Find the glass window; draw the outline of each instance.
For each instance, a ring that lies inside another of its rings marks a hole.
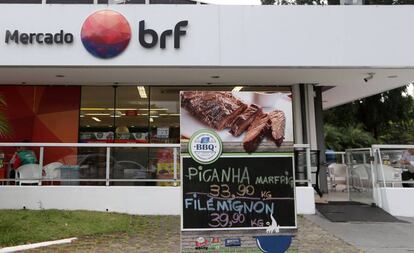
[[[181,89],[180,87],[151,87],[150,97],[151,105],[151,114],[150,118],[151,134],[151,143],[179,143],[179,126],[180,122],[179,113],[180,109],[179,100],[179,93]]]
[[[149,99],[149,89],[145,86],[120,86],[116,88],[115,124],[115,142],[122,142],[145,143],[149,141],[148,135],[149,115],[148,107]]]
[[[113,87],[87,86],[82,86],[81,97],[80,122],[79,136],[80,142],[113,142],[114,136],[114,132],[115,116],[114,111],[115,95]]]
[[[111,166],[111,179],[123,179],[121,180],[133,179],[131,180],[138,179],[142,180],[145,179],[153,179],[155,171],[152,171],[148,164],[148,152],[149,152],[148,148],[111,148],[111,156],[114,161],[113,166]],[[154,185],[154,182],[121,182],[123,181],[116,182],[116,181],[111,183],[114,185]]]

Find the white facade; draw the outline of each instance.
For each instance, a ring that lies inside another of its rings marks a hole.
[[[92,83],[109,85],[115,82],[127,83],[172,84],[172,80],[182,84],[204,84],[211,82],[211,75],[219,75],[221,80],[212,80],[217,83],[266,84],[280,84],[310,83],[325,86],[336,86],[323,94],[324,109],[404,85],[413,80],[414,53],[410,44],[413,39],[411,15],[414,6],[226,6],[204,5],[116,5],[112,6],[90,5],[18,5],[2,5],[0,10],[0,71],[2,84],[75,84]],[[129,21],[132,31],[131,41],[127,49],[116,58],[103,60],[94,57],[85,50],[80,39],[81,27],[86,18],[96,11],[109,8],[118,11]],[[188,20],[187,35],[181,38],[181,49],[173,49],[171,38],[164,50],[159,48],[145,49],[138,44],[138,22],[145,19],[146,26],[160,33],[167,29],[172,29],[178,21]],[[74,35],[74,43],[67,45],[20,45],[4,43],[6,30],[16,30],[28,33],[55,33],[63,30]],[[369,73],[375,73],[374,78],[366,83],[362,80]],[[58,72],[68,77],[62,80],[53,77]],[[157,75],[162,68],[163,75]]]
[[[152,5],[116,5],[112,6],[88,5],[17,5],[0,5],[0,84],[83,85],[112,85],[116,83],[123,85],[177,85],[295,85],[300,83],[334,87],[323,93],[324,109],[404,85],[414,79],[414,52],[411,14],[414,10],[413,6],[250,6]],[[1,187],[0,198],[9,200],[0,202],[0,208],[46,208],[104,210],[138,214],[180,214],[180,189],[171,187],[60,187]],[[82,44],[80,34],[83,23],[90,14],[103,9],[116,10],[126,17],[131,27],[132,33],[130,44],[123,53],[112,59],[100,59],[89,54]],[[187,34],[181,38],[181,49],[174,49],[170,38],[165,49],[156,48],[146,49],[138,43],[138,23],[145,19],[146,27],[156,30],[159,34],[166,29],[172,29],[180,20],[188,20]],[[5,43],[6,30],[17,30],[22,33],[56,33],[62,30],[75,36],[72,44],[57,45]],[[296,114],[294,119],[305,124],[309,135],[306,141],[298,132],[302,126],[295,125],[297,143],[311,143],[313,150],[317,147],[313,102],[312,86],[307,86],[306,121]],[[315,213],[313,188],[297,187],[298,214]],[[367,83],[362,80],[369,73],[375,73],[374,78]],[[95,201],[79,200],[79,194]],[[293,111],[300,112],[297,104]],[[213,80],[212,75],[220,78]],[[60,74],[65,78],[56,78]],[[65,201],[60,200],[65,195]]]
[[[180,187],[143,187],[113,186],[109,187],[97,186],[48,186],[44,187],[32,186],[14,187],[16,186],[4,186],[0,188],[0,197],[3,201],[0,202],[0,209],[23,209],[23,208],[36,210],[47,209],[78,210],[86,210],[116,212],[140,215],[181,215],[181,208],[182,200]],[[311,214],[315,213],[315,209],[313,192],[313,188],[309,187],[296,187],[297,205],[297,214]]]

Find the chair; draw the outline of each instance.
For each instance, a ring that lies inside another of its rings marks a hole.
[[[43,177],[43,179],[51,180],[60,179],[61,175],[61,172],[60,167],[64,166],[63,165],[62,163],[58,162],[52,162],[43,167],[43,172],[44,170],[45,174]]]
[[[346,191],[347,179],[347,166],[344,164],[339,164],[333,163],[328,166],[328,168],[330,176],[331,184],[333,189],[336,190],[338,185],[341,184],[341,185],[345,185],[345,188],[341,191]]]
[[[39,165],[40,164],[27,164],[19,167],[16,171],[16,182],[18,182],[18,185],[27,184],[39,184],[42,177],[42,171]],[[29,180],[24,180],[27,179]]]
[[[383,171],[384,169],[384,174],[385,180],[383,180],[383,176],[381,171],[381,167],[379,166],[378,165],[379,170],[377,171],[378,177],[378,181],[385,181],[392,184],[393,187],[399,187],[403,186],[401,184],[402,179],[401,174],[401,170],[391,167],[393,166],[386,165],[382,165]]]
[[[355,166],[353,166],[353,167],[350,174],[351,174],[352,182],[352,187],[356,190],[361,192],[365,190],[366,188],[370,188],[371,176],[369,172],[370,170],[370,166],[366,164],[359,164]]]

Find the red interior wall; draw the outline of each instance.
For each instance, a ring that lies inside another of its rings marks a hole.
[[[0,137],[0,142],[19,142],[26,140],[33,142],[72,143],[78,142],[78,136],[80,97],[81,87],[75,86],[0,86],[0,94],[5,100],[7,104],[4,113],[9,122],[12,132],[9,136],[4,138]],[[67,155],[76,154],[76,149],[68,148],[45,148],[44,164],[58,160]],[[8,157],[15,151],[9,150],[12,152],[6,152]]]

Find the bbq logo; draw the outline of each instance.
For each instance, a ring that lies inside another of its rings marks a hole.
[[[129,24],[125,17],[119,13],[111,10],[103,10],[94,13],[87,18],[84,23],[81,32],[81,39],[83,44],[87,51],[96,57],[105,59],[112,58],[122,53],[127,47],[131,38],[131,29]]]
[[[212,163],[217,160],[220,156],[222,152],[222,143],[220,137],[215,133],[211,131],[207,130],[199,130],[193,134],[189,142],[189,147],[188,145],[189,152],[192,158],[198,162],[202,164],[208,164]]]
[[[198,250],[208,250],[208,243],[209,243],[207,239],[203,237],[198,237],[196,241],[195,242],[195,249]]]

